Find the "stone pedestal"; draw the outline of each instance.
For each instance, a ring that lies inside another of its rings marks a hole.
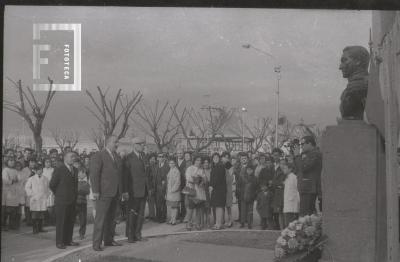
[[[381,141],[377,129],[361,121],[343,120],[336,126],[329,126],[323,135],[322,140],[323,164],[322,181],[323,203],[323,231],[329,238],[323,253],[323,261],[330,261],[341,262],[377,262],[377,238],[377,200],[377,181],[381,168]]]

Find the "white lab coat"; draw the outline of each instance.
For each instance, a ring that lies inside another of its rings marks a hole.
[[[50,183],[54,170],[55,169],[51,167],[49,168],[43,168],[43,173],[42,175],[46,177]],[[47,207],[52,207],[54,206],[54,202],[55,198],[53,192],[50,190],[49,196],[47,202]]]
[[[19,206],[19,201],[18,182],[16,181],[18,178],[16,169],[6,167],[6,168],[3,169],[2,174],[2,206],[6,206],[15,207]]]
[[[284,200],[283,213],[298,213],[299,211],[300,202],[300,198],[297,186],[297,177],[295,174],[291,173],[290,172],[284,182]]]
[[[27,194],[27,195],[30,199],[30,210],[33,211],[46,211],[47,209],[47,203],[48,197],[50,193],[49,187],[49,183],[48,179],[44,176],[42,175],[40,178],[37,174],[29,178],[25,186],[25,190]]]
[[[25,188],[25,186],[27,182],[31,175],[31,170],[27,167],[23,168],[18,174],[19,175],[20,187],[20,198],[21,196],[20,204],[24,204],[25,206],[29,207],[29,198],[26,193]]]

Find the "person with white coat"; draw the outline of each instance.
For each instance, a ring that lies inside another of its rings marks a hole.
[[[15,162],[16,162],[14,158],[8,158],[6,163],[6,167],[2,171],[2,214],[4,217],[4,226],[3,230],[16,229],[17,225],[16,221],[17,217],[17,213],[19,205],[18,184],[18,177],[17,172],[15,168]]]
[[[33,233],[36,234],[40,232],[47,232],[43,228],[43,222],[47,208],[48,198],[50,193],[49,190],[49,181],[43,174],[43,168],[39,163],[35,171],[35,175],[29,178],[25,186],[25,190],[29,198],[30,204],[30,209],[32,217]]]
[[[167,192],[166,197],[167,205],[170,209],[170,211],[171,217],[169,222],[168,223],[172,225],[176,225],[176,221],[178,213],[178,208],[180,204],[181,196],[180,188],[181,178],[179,170],[176,165],[175,160],[171,158],[169,161],[169,165],[170,169],[167,175]]]
[[[55,209],[54,207],[55,203],[54,198],[54,194],[50,191],[47,203],[47,211],[45,219],[46,225],[55,225]],[[51,165],[51,160],[52,159],[48,158],[44,160],[43,176],[46,177],[49,181],[51,180],[54,169]]]
[[[294,168],[293,164],[286,161],[281,161],[281,168],[286,177],[284,183],[284,201],[283,205],[284,223],[284,227],[288,227],[289,223],[297,219],[300,207],[300,197],[299,192],[297,186],[297,176],[293,172]]]

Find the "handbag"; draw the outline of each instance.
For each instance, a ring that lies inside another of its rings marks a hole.
[[[184,194],[190,197],[194,197],[196,196],[196,192],[195,189],[187,186],[185,186],[182,191],[182,194]]]

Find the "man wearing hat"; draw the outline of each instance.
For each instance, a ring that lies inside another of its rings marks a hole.
[[[122,192],[122,162],[116,151],[118,144],[118,138],[114,135],[107,138],[105,148],[99,152],[95,153],[92,157],[90,161],[89,175],[94,199],[96,204],[96,213],[93,230],[93,249],[96,251],[102,251],[101,245],[104,240],[104,246],[120,246],[121,244],[114,241],[114,220],[116,211],[117,203]]]
[[[127,155],[123,164],[123,187],[124,196],[129,196],[127,227],[128,238],[128,242],[133,243],[133,242],[142,240],[141,232],[144,219],[144,213],[147,195],[151,187],[147,174],[144,159],[144,154],[145,140],[139,137],[132,138],[133,151]]]

